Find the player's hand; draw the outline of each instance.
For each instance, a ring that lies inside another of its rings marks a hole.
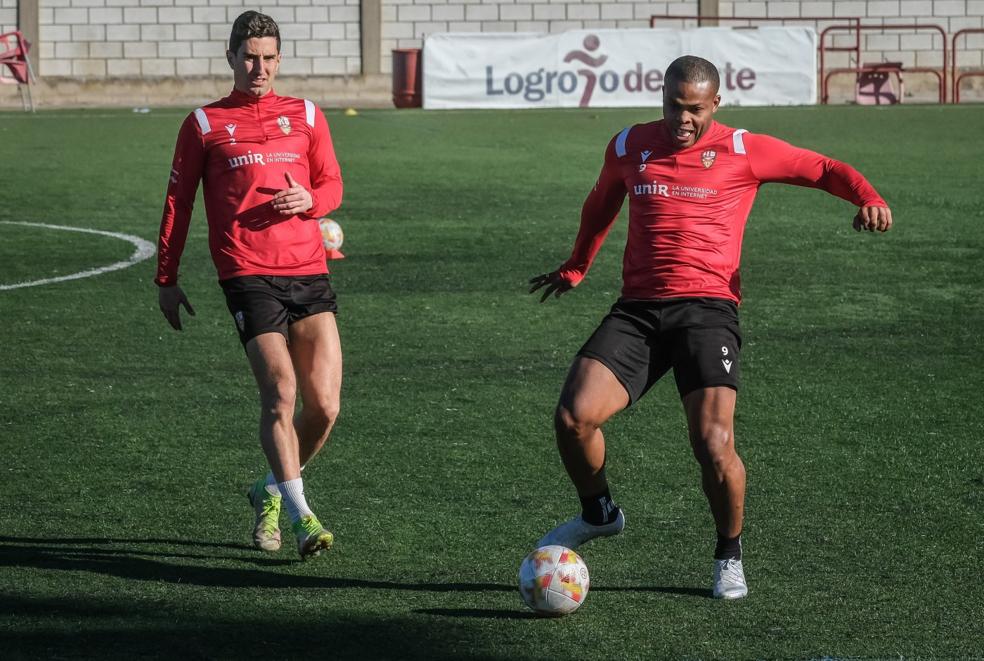
[[[285,216],[295,215],[305,212],[313,206],[313,199],[310,192],[296,182],[293,178],[290,172],[285,172],[285,178],[288,186],[289,187],[276,193],[271,202],[272,206],[280,215]]]
[[[887,231],[893,224],[891,211],[888,207],[870,206],[864,206],[860,208],[853,221],[853,226],[855,230],[859,232],[863,229],[872,232],[876,231],[883,232]]]
[[[532,285],[529,291],[531,294],[542,288],[545,288],[541,297],[540,302],[545,302],[552,295],[557,298],[574,287],[569,282],[560,275],[558,270],[553,272],[539,275],[534,277],[528,281]]]
[[[164,316],[170,325],[176,330],[182,330],[182,326],[179,311],[179,306],[183,305],[188,313],[194,317],[195,313],[183,291],[178,285],[159,287],[159,306]]]

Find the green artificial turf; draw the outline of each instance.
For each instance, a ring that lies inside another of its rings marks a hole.
[[[332,264],[345,360],[342,413],[329,447],[304,473],[308,500],[336,535],[336,548],[312,562],[300,563],[290,540],[279,554],[262,554],[249,547],[252,513],[242,492],[265,468],[256,433],[258,413],[254,385],[210,263],[200,200],[182,264],[182,284],[198,314],[172,332],[157,309],[153,259],[94,277],[0,291],[0,486],[0,655],[4,658],[427,658],[531,659],[982,658],[984,602],[980,579],[984,522],[984,266],[984,113],[974,107],[722,109],[716,117],[728,125],[771,134],[853,164],[890,202],[897,226],[886,235],[855,234],[850,204],[815,190],[766,185],[748,222],[743,262],[743,382],[736,418],[738,446],[749,472],[744,560],[751,594],[735,604],[712,600],[709,589],[714,534],[672,378],[607,425],[609,477],[629,522],[624,535],[582,547],[593,585],[582,609],[557,621],[531,617],[514,588],[519,563],[542,533],[578,508],[554,448],[551,413],[572,356],[619,294],[625,212],[581,287],[543,306],[526,293],[529,277],[557,267],[573,245],[581,202],[597,176],[606,142],[624,126],[657,118],[655,110],[468,112],[364,111],[354,117],[327,111],[346,186],[344,205],[332,215],[345,229],[347,259]],[[146,115],[103,109],[0,114],[0,220],[65,225],[156,239],[175,135],[186,111],[155,110]],[[0,285],[56,277],[128,259],[135,248],[124,239],[0,223]]]

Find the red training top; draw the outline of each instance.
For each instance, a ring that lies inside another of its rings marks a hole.
[[[599,180],[583,204],[580,228],[571,257],[561,266],[560,275],[574,286],[584,277],[619,212],[625,197],[629,195],[629,232],[624,254],[622,296],[633,299],[660,299],[690,297],[713,297],[741,301],[739,263],[744,228],[759,186],[770,181],[823,189],[858,206],[887,206],[872,186],[851,166],[769,136],[753,134],[714,122],[692,147],[676,151],[661,120],[624,129],[609,142]]]
[[[259,98],[234,90],[231,95],[194,111],[185,120],[179,132],[161,221],[156,284],[163,286],[177,284],[179,262],[185,244],[199,180],[203,181],[210,250],[220,280],[246,275],[306,276],[327,272],[326,258],[318,222],[308,222],[335,210],[342,201],[342,181],[325,116],[310,100],[278,96],[272,91]],[[285,177],[286,172],[311,193],[314,205],[305,213],[293,216],[282,216],[270,206],[273,195],[289,187]]]

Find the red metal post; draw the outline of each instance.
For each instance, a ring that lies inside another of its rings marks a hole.
[[[951,69],[952,83],[951,102],[957,105],[960,101],[960,91],[959,84],[962,79],[966,77],[973,77],[984,76],[984,70],[978,71],[969,71],[958,75],[957,58],[957,39],[962,35],[972,33],[984,33],[984,28],[966,28],[958,31],[952,37],[952,46],[951,50],[952,56],[952,64]]]
[[[946,34],[940,25],[928,24],[915,24],[909,25],[885,24],[883,25],[863,25],[849,26],[841,25],[828,27],[821,33],[820,42],[821,54],[825,48],[824,38],[828,32],[835,30],[842,30],[857,29],[859,35],[861,30],[912,30],[929,29],[937,31],[941,34],[943,46],[942,66],[940,70],[929,68],[910,68],[904,70],[919,72],[934,72],[939,80],[939,104],[946,104],[948,53]],[[823,76],[822,87],[822,102],[826,103],[828,96],[828,82],[830,75]],[[862,69],[859,52],[856,72],[860,73]],[[836,73],[843,73],[843,71],[836,71]]]

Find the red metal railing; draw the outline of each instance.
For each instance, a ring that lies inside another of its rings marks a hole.
[[[941,69],[930,67],[907,67],[902,71],[921,73],[931,73],[936,76],[939,86],[939,103],[946,104],[947,56],[947,44],[946,33],[939,25],[923,24],[902,25],[894,24],[884,24],[882,25],[841,25],[831,26],[821,31],[820,40],[821,63],[825,48],[825,37],[829,32],[839,30],[855,30],[859,32],[863,30],[935,30],[941,35],[943,48]],[[856,62],[856,68],[834,68],[824,74],[821,64],[821,104],[827,104],[829,97],[829,79],[834,75],[852,73],[857,76],[866,70],[859,58]]]
[[[750,17],[683,15],[650,15],[650,27],[655,27],[659,20],[686,20],[697,21],[698,26],[707,23],[717,23],[722,21],[769,22],[838,22],[839,24],[827,27],[820,34],[818,48],[818,60],[822,105],[829,102],[829,81],[832,76],[851,73],[856,76],[879,65],[866,66],[862,63],[861,32],[867,30],[885,31],[890,30],[905,31],[932,30],[938,32],[942,39],[942,67],[907,67],[902,70],[906,72],[933,74],[937,79],[939,92],[939,103],[945,104],[947,99],[948,44],[947,35],[941,26],[933,24],[894,24],[862,25],[860,17],[803,16],[799,17]],[[959,81],[966,77],[984,76],[984,71],[971,71],[958,75],[956,69],[956,38],[963,34],[974,32],[984,32],[984,28],[967,28],[953,35],[953,91],[952,100],[959,102]],[[855,66],[826,70],[826,54],[835,51],[853,52]],[[827,46],[824,41],[828,33],[836,31],[850,31],[855,37],[853,45],[843,46]]]
[[[957,61],[957,40],[961,35],[973,33],[984,33],[984,28],[966,28],[960,30],[953,35],[952,40],[952,63],[951,70],[953,79],[952,84],[951,102],[955,104],[960,103],[960,83],[963,78],[984,76],[984,70],[973,70],[958,74]]]

